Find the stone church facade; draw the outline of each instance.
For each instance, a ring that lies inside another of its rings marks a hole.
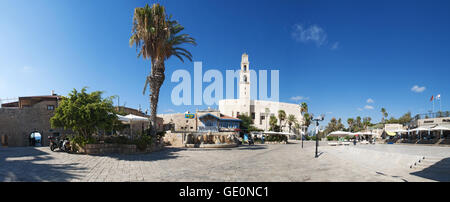
[[[251,100],[250,93],[251,92],[250,85],[251,80],[250,75],[250,68],[249,63],[248,56],[245,52],[242,56],[239,83],[239,99],[227,99],[219,101],[219,109],[220,113],[233,117],[237,117],[242,114],[245,114],[251,117],[254,123],[254,126],[260,129],[267,131],[270,127],[269,122],[270,116],[274,115],[278,118],[278,110],[284,110],[286,114],[286,118],[291,114],[295,116],[299,124],[302,125],[303,117],[300,111],[300,107],[298,104],[260,100]],[[287,124],[286,120],[282,122],[283,129],[282,127],[283,132],[289,132],[289,127]],[[291,132],[295,131],[292,126]]]

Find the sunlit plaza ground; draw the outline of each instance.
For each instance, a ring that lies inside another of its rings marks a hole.
[[[147,154],[127,155],[91,155],[69,154],[62,152],[51,152],[48,147],[30,147],[0,148],[0,181],[131,181],[300,181],[408,181],[450,181],[450,147],[423,146],[413,145],[386,145],[328,146],[326,142],[321,142],[319,149],[320,158],[314,158],[315,142],[305,142],[303,150],[298,140],[286,145],[266,145],[244,146],[227,149],[190,149],[168,148],[161,151]],[[414,167],[409,167],[418,159],[422,159]]]

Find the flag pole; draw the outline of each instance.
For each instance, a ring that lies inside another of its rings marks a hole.
[[[435,100],[432,96],[432,113],[434,113],[434,100]]]

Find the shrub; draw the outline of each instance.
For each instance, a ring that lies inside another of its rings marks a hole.
[[[124,136],[111,136],[104,139],[105,144],[106,143],[115,144],[132,144],[132,142],[128,137]]]
[[[143,151],[146,150],[147,146],[147,145],[151,145],[152,144],[152,140],[151,136],[145,135],[141,135],[140,137],[139,135],[139,139],[138,137],[134,142],[139,150]]]
[[[273,142],[271,141],[275,142],[278,142],[287,141],[287,136],[283,135],[273,134],[269,134],[271,135],[267,135],[266,140],[266,141]]]
[[[87,144],[93,144],[97,143],[97,140],[93,137],[89,137],[87,138],[81,135],[74,135],[69,137],[70,142],[73,143],[77,144],[82,147],[83,147]]]

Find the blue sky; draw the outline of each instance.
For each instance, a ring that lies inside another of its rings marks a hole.
[[[209,69],[218,69],[222,71],[239,68],[241,53],[248,52],[252,69],[280,69],[280,102],[307,102],[313,114],[326,114],[327,120],[332,117],[342,118],[370,116],[375,122],[381,119],[380,107],[385,107],[390,115],[397,117],[408,111],[414,113],[425,113],[432,108],[430,97],[441,93],[443,110],[449,110],[450,94],[450,2],[445,0],[421,1],[315,1],[197,0],[193,1],[165,0],[160,1],[179,22],[186,27],[185,32],[196,38],[198,45],[194,47],[187,46],[194,56],[194,61],[203,61],[203,72]],[[146,75],[149,71],[150,62],[136,57],[135,47],[129,48],[128,41],[131,34],[133,9],[155,1],[75,1],[37,0],[33,1],[11,0],[1,0],[0,7],[0,99],[22,96],[50,94],[51,89],[64,96],[74,88],[88,86],[90,90],[102,90],[107,95],[120,95],[120,104],[136,108],[140,105],[144,109],[148,107],[148,93],[143,95],[142,90]],[[186,69],[193,72],[193,62],[182,63],[174,57],[166,62],[166,80],[161,90],[158,112],[162,113],[201,109],[208,106],[174,106],[170,101],[171,90],[178,84],[169,82],[172,72],[178,69]],[[439,104],[435,102],[435,109],[439,109]]]

